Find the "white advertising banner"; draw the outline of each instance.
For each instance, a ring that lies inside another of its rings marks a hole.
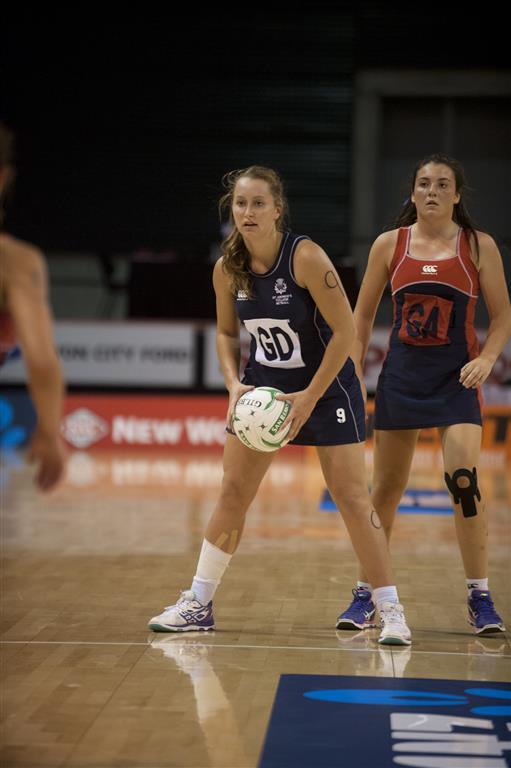
[[[197,362],[197,337],[200,331],[194,323],[162,322],[56,321],[55,336],[67,384],[76,386],[155,387],[193,388],[200,382],[196,382]],[[203,355],[203,385],[206,390],[226,390],[216,351],[216,332],[215,323],[203,325],[204,340]],[[377,381],[388,347],[390,328],[377,327],[373,329],[365,363],[365,380],[369,392],[375,392]],[[487,402],[502,402],[503,384],[511,381],[511,344],[509,343],[495,364],[485,387]],[[26,381],[24,365],[18,348],[10,353],[0,371],[0,384],[20,384]],[[250,336],[243,326],[241,332],[241,371],[245,367],[249,352]],[[481,343],[485,341],[486,330],[476,330]],[[494,388],[498,394],[488,400],[489,388]]]
[[[370,393],[375,391],[379,374],[388,349],[391,327],[374,327],[366,356],[364,373],[366,386]],[[216,328],[213,324],[204,328],[204,385],[206,389],[212,389],[225,388],[224,382],[217,356],[215,342]],[[485,397],[487,401],[503,402],[504,392],[502,385],[511,380],[511,343],[508,342],[505,349],[496,362],[485,386]],[[244,327],[241,327],[241,369],[243,370],[249,354],[250,336]],[[477,335],[481,344],[484,343],[487,334],[486,330],[476,330]],[[499,390],[495,397],[488,400],[488,394],[490,386]],[[508,397],[506,392],[506,403]]]
[[[196,365],[196,330],[193,324],[179,323],[84,321],[56,321],[55,326],[55,340],[60,356],[66,381],[69,385],[96,385],[174,387],[195,387]],[[22,383],[26,381],[24,365],[20,353],[9,354],[0,374],[3,383]]]
[[[225,384],[223,375],[220,366],[216,350],[216,326],[212,324],[204,327],[204,350],[203,357],[204,361],[203,374],[203,381],[205,389],[221,389],[225,390]],[[243,325],[240,330],[241,357],[240,370],[243,371],[249,356],[250,342],[250,335]]]

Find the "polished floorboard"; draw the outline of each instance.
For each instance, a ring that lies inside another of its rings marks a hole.
[[[377,630],[355,633],[335,631],[335,618],[350,601],[356,563],[339,514],[320,508],[325,488],[314,452],[289,449],[278,455],[248,515],[245,535],[215,598],[216,632],[173,635],[152,633],[146,629],[147,619],[175,600],[190,583],[205,524],[213,508],[221,475],[221,454],[76,453],[71,456],[66,480],[52,495],[37,495],[31,483],[32,471],[16,455],[4,457],[1,481],[2,586],[1,639],[2,669],[0,767],[85,768],[200,768],[208,766],[239,768],[257,767],[280,674],[348,675],[463,680],[506,681],[511,679],[511,647],[509,636],[477,638],[466,621],[466,589],[451,515],[399,514],[392,549],[399,590],[414,635],[412,648],[378,647]],[[511,482],[504,455],[483,456],[480,485],[490,509],[490,584],[496,604],[510,627],[511,539]],[[415,461],[410,485],[420,489],[443,491],[441,466],[435,451],[420,451]]]

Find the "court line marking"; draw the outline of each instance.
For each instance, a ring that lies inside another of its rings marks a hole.
[[[22,645],[33,644],[31,645],[40,644],[71,645],[103,645],[107,646],[111,645],[116,646],[150,646],[153,640],[143,643],[139,642],[95,641],[49,641],[27,640],[0,640],[0,644],[18,644]]]
[[[182,648],[197,646],[208,648],[219,648],[249,650],[255,649],[266,650],[325,651],[374,652],[380,650],[391,650],[390,647],[383,648],[380,644],[372,648],[327,647],[305,646],[244,645],[226,644],[209,644],[196,641],[192,643],[180,642],[176,640],[173,644]],[[152,647],[156,639],[144,643],[135,642],[91,641],[46,641],[28,640],[24,641],[8,640],[0,640],[0,644],[37,645],[88,645],[111,646],[141,646]],[[410,646],[406,646],[413,654],[440,655],[450,655],[474,657],[499,658],[511,658],[511,652],[503,654],[473,653],[450,651],[431,651],[414,649]],[[398,653],[402,653],[403,646],[396,646],[392,649]],[[170,633],[162,633],[165,638],[169,638]]]

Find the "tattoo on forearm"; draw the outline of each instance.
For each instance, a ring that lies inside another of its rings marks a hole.
[[[372,524],[374,528],[379,529],[382,527],[381,522],[374,508],[371,512],[370,518],[371,524]]]
[[[346,295],[335,273],[331,269],[325,273],[324,279],[326,287],[332,289],[336,288],[340,291],[342,296],[346,299]]]

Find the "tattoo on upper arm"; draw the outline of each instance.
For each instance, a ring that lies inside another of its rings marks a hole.
[[[336,288],[340,291],[342,296],[346,299],[347,298],[345,293],[334,271],[328,270],[325,274],[324,279],[326,287],[332,289]]]

